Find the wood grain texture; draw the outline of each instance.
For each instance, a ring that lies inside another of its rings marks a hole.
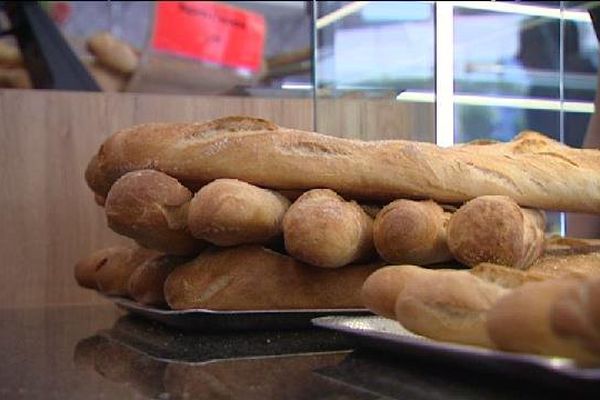
[[[93,251],[126,240],[108,230],[102,209],[96,205],[83,177],[85,166],[102,141],[115,130],[140,123],[158,121],[199,121],[235,114],[267,118],[283,126],[311,130],[313,125],[313,105],[309,99],[273,99],[163,95],[58,92],[5,90],[0,92],[0,171],[1,203],[0,223],[3,228],[0,238],[0,252],[2,256],[3,288],[0,292],[0,307],[35,306],[46,304],[91,304],[105,302],[97,294],[77,287],[73,274],[74,262]],[[324,133],[369,139],[384,138],[414,138],[409,132],[427,131],[433,123],[433,106],[389,104],[371,104],[366,100],[332,101],[319,104],[321,116],[329,113],[333,121],[320,117],[328,123],[319,129]],[[419,140],[431,140],[433,136],[421,135]]]

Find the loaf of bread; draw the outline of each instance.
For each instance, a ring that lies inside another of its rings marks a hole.
[[[486,330],[485,319],[486,313],[498,299],[508,291],[498,285],[485,281],[466,271],[458,270],[432,270],[410,265],[384,267],[372,274],[363,285],[362,296],[364,304],[374,312],[387,317],[392,316],[405,327],[413,332],[436,340],[489,347],[491,343]]]
[[[151,250],[135,245],[122,245],[100,250],[81,260],[75,265],[75,275],[76,279],[81,286],[88,288],[96,289],[101,292],[108,295],[123,296],[128,296],[128,282],[129,278],[137,266],[144,262],[160,256],[159,252]]]
[[[286,250],[290,255],[299,260],[315,266],[330,268],[335,268],[359,261],[365,261],[374,254],[373,239],[373,221],[357,203],[346,201],[330,189],[313,189],[300,196],[292,205],[284,216],[283,223],[283,231]]]
[[[534,132],[523,132],[511,142],[440,148],[433,144],[408,141],[379,141],[367,142],[338,138],[300,130],[283,128],[265,120],[246,117],[228,117],[203,123],[159,123],[139,125],[115,133],[103,143],[98,153],[98,162],[93,174],[87,175],[89,185],[97,194],[106,195],[112,183],[127,172],[151,167],[169,174],[193,191],[216,178],[233,178],[271,189],[309,190],[315,188],[330,188],[348,199],[387,201],[403,198],[432,199],[441,203],[461,203],[479,196],[492,194],[509,196],[523,206],[535,208],[600,213],[600,151],[570,148]]]
[[[214,249],[203,252],[195,259],[176,268],[168,277],[164,286],[165,297],[171,309],[251,310],[347,308],[361,308],[360,289],[367,276],[380,265],[355,265],[339,270],[322,269],[303,264],[291,258],[256,245],[245,245],[240,247]]]
[[[288,200],[280,194],[270,190],[257,187],[238,180],[230,179],[218,179],[205,186],[196,193],[190,203],[187,222],[191,234],[196,237],[220,246],[230,246],[242,244],[265,244],[282,233],[282,223],[283,217],[290,204]]]
[[[584,364],[600,362],[600,329],[591,322],[595,316],[590,308],[578,301],[564,300],[568,294],[581,289],[582,285],[589,290],[592,283],[575,279],[554,279],[541,282],[529,283],[508,293],[491,308],[487,316],[487,331],[495,346],[502,350],[572,358]],[[600,308],[596,305],[593,311],[598,312]],[[585,324],[584,326],[572,324]]]
[[[106,199],[105,210],[109,227],[118,233],[133,239],[142,245],[165,253],[178,255],[195,254],[204,248],[205,243],[191,235],[187,227],[188,209],[192,193],[175,179],[161,172],[153,170],[141,170],[125,174],[113,185]]]
[[[139,57],[131,46],[107,32],[99,32],[89,38],[86,43],[88,51],[93,54],[98,62],[116,72],[124,74],[132,74],[136,69],[139,61]]]
[[[474,266],[483,262],[489,262],[509,266],[520,269],[525,269],[543,253],[545,221],[545,216],[541,211],[522,208],[513,200],[505,196],[482,196],[468,202],[458,209],[450,218],[448,225],[448,247],[456,259],[469,266]]]
[[[444,211],[437,203],[430,201],[397,200],[384,207],[375,219],[373,227],[373,236],[376,249],[380,256],[389,263],[424,265],[438,263],[454,259],[448,248],[446,234],[448,220],[451,214]]]
[[[153,258],[142,263],[137,266],[129,278],[128,283],[128,289],[129,297],[141,304],[156,306],[162,306],[167,305],[164,296],[164,283],[170,273],[178,266],[189,260],[189,258],[167,255]]]

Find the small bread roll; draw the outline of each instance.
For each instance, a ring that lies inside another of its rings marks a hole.
[[[166,304],[164,296],[164,283],[168,276],[174,269],[177,266],[182,264],[190,259],[169,255],[162,255],[162,256],[151,259],[141,264],[134,270],[129,279],[128,284],[128,291],[131,298],[141,304],[158,306],[162,306]]]
[[[99,63],[119,73],[126,74],[131,74],[136,70],[139,60],[138,56],[132,47],[126,43],[118,39],[108,32],[99,32],[88,39],[86,44],[88,51],[93,54]]]
[[[278,193],[267,189],[263,189],[235,179],[217,179],[200,189],[191,200],[188,213],[188,227],[193,236],[220,246],[232,246],[242,244],[263,244],[268,242],[273,238],[281,234],[283,217],[290,204],[289,200]]]
[[[115,252],[109,257],[103,258],[100,265],[95,274],[97,289],[104,294],[118,296],[129,296],[128,282],[131,275],[138,265],[150,259],[160,256],[160,253],[136,245],[124,248],[123,251]]]
[[[437,203],[430,201],[397,200],[384,207],[375,219],[373,227],[373,235],[376,250],[383,259],[391,263],[424,265],[437,263],[452,260],[453,258],[448,248],[446,236],[447,224],[451,214],[444,211]]]
[[[165,298],[171,309],[253,310],[348,308],[362,307],[360,296],[360,290],[365,280],[379,265],[353,265],[341,270],[332,270],[313,267],[302,263],[292,258],[255,245],[245,245],[237,247],[214,249],[203,252],[195,259],[176,268],[168,277],[164,285]]]
[[[283,227],[285,246],[289,254],[302,261],[312,265],[328,268],[337,268],[351,263],[368,259],[374,252],[372,229],[373,221],[356,202],[347,202],[333,191],[328,189],[315,189],[307,192],[295,201],[284,216]]]
[[[543,212],[536,210],[522,208],[510,198],[505,196],[481,196],[468,202],[458,209],[451,217],[448,224],[448,245],[451,252],[457,260],[469,266],[474,266],[483,262],[487,262],[509,266],[520,269],[525,269],[543,253],[545,221],[545,216]]]
[[[581,334],[580,326],[570,324],[577,324],[590,318],[591,314],[576,300],[569,298],[569,293],[575,292],[582,283],[576,279],[554,279],[546,281],[526,284],[512,291],[501,299],[497,303],[489,312],[487,318],[487,329],[490,337],[495,345],[501,350],[567,357],[577,360],[583,363],[599,362],[600,358],[600,352],[592,352],[590,346],[584,347],[578,338]],[[598,341],[591,341],[596,346],[600,345]]]
[[[4,68],[8,68],[23,67],[23,59],[19,48],[16,46],[3,40],[0,40],[0,66]]]
[[[109,227],[118,233],[132,238],[145,247],[154,249],[168,254],[183,255],[198,253],[206,245],[191,235],[187,228],[187,212],[192,193],[175,179],[161,172],[153,170],[140,170],[125,174],[114,183],[109,192],[105,204],[105,210]]]

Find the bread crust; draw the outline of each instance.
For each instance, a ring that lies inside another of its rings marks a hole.
[[[218,179],[201,188],[194,196],[190,203],[187,222],[191,234],[195,237],[220,246],[230,246],[242,244],[265,244],[282,233],[282,221],[285,213],[289,207],[290,201],[277,192],[257,187],[238,180],[230,179]]]
[[[401,199],[393,202],[384,207],[375,219],[373,227],[374,243],[378,253],[383,259],[391,263],[404,264],[427,265],[452,260],[453,258],[448,248],[446,234],[447,224],[451,214],[446,212],[436,203],[432,201],[414,201]]]
[[[368,142],[338,138],[294,129],[283,128],[265,120],[246,117],[227,117],[202,123],[160,123],[139,125],[119,131],[106,140],[99,150],[96,178],[87,181],[95,192],[104,196],[108,189],[102,182],[112,183],[128,171],[151,168],[162,171],[176,178],[192,191],[217,178],[235,178],[269,189],[306,190],[317,188],[330,188],[346,198],[362,200],[392,201],[400,198],[431,199],[441,203],[457,204],[479,196],[492,194],[509,196],[521,205],[534,208],[600,213],[600,150],[578,149],[569,148],[535,132],[524,132],[508,143],[496,143],[439,148],[435,144],[406,141],[378,141]]]
[[[327,268],[338,268],[354,262],[366,261],[374,254],[373,235],[373,221],[359,205],[354,202],[348,202],[329,189],[314,189],[305,193],[295,201],[286,213],[283,220],[283,231],[286,250],[290,255],[303,262],[316,266]]]

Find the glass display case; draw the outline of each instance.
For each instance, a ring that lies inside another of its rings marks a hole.
[[[353,2],[327,1],[315,3],[315,122],[317,130],[337,132],[347,130],[348,120],[353,117],[347,106],[332,107],[331,103],[344,103],[348,98],[366,103],[360,122],[361,137],[411,139],[430,141],[446,146],[478,139],[509,140],[523,130],[536,130],[573,147],[581,147],[593,108],[598,62],[598,42],[591,23],[589,8],[600,6],[594,2],[462,2]],[[556,233],[565,233],[565,216],[558,213],[548,213],[548,231]],[[382,132],[377,115],[383,108],[392,113],[385,120],[391,130]]]

